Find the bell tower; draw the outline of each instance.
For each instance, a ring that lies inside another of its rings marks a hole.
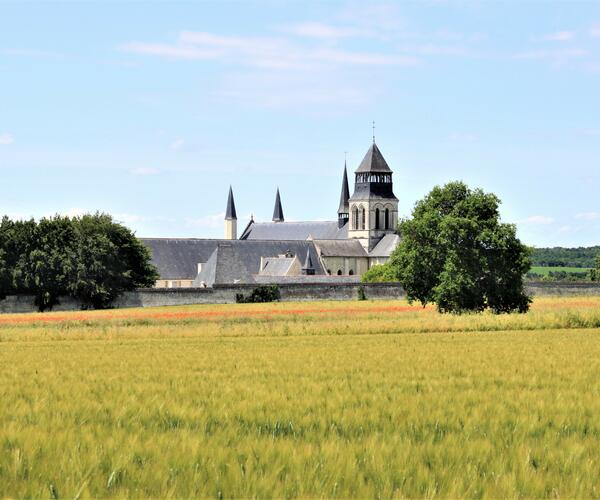
[[[393,192],[392,171],[374,141],[359,166],[355,172],[355,186],[353,195],[349,198],[349,221],[348,238],[354,238],[359,239],[365,250],[370,251],[381,239],[385,235],[395,232],[398,219],[398,201]]]

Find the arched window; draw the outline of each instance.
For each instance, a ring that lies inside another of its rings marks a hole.
[[[353,228],[356,230],[360,229],[359,228],[359,222],[358,220],[359,216],[359,212],[357,207],[354,207],[353,212]]]
[[[349,271],[349,275],[354,275],[354,272],[351,268]]]
[[[366,230],[365,229],[366,211],[364,207],[361,210],[361,229],[364,230]]]
[[[390,213],[388,208],[385,209],[384,220],[384,226],[386,230],[390,228],[390,216],[389,218]]]
[[[375,229],[380,229],[380,212],[379,208],[376,208],[375,213]]]
[[[342,271],[339,269],[338,268],[337,274],[338,276],[342,275]]]

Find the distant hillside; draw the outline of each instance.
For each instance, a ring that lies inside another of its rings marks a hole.
[[[534,248],[532,254],[532,266],[537,267],[561,267],[584,268],[591,268],[595,266],[596,255],[600,254],[600,246],[594,246],[592,247],[566,248],[561,247],[547,248]]]

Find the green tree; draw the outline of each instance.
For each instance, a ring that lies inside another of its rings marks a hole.
[[[24,270],[24,286],[35,294],[35,302],[41,311],[50,309],[57,304],[60,296],[68,293],[69,278],[72,273],[75,241],[76,236],[73,223],[70,218],[58,216],[51,218],[42,218],[35,228],[35,241],[31,247],[31,251],[26,254],[19,261],[19,268]]]
[[[74,257],[73,273],[68,287],[71,295],[81,300],[84,306],[98,308],[108,307],[122,292],[141,287],[152,286],[158,277],[155,267],[151,264],[149,251],[135,236],[129,229],[113,221],[111,216],[104,214],[85,215],[75,220],[77,242]]]
[[[418,300],[424,305],[431,302],[435,303],[441,312],[481,311],[488,308],[497,313],[515,311],[524,312],[528,310],[530,300],[523,290],[523,276],[530,269],[529,249],[517,239],[515,226],[501,223],[498,210],[500,201],[494,194],[485,193],[479,189],[471,190],[463,182],[453,182],[441,187],[436,187],[422,200],[415,205],[411,219],[402,220],[399,225],[401,241],[386,265],[391,275],[396,276],[406,290],[409,300]]]

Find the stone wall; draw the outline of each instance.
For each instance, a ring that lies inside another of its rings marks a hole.
[[[256,285],[240,285],[217,285],[212,288],[200,288],[142,289],[126,293],[113,304],[115,308],[201,304],[235,303],[236,293],[250,294]],[[358,287],[362,286],[368,299],[404,299],[405,293],[396,283],[372,283],[368,284],[346,283],[304,283],[302,284],[280,284],[281,301],[346,300],[356,300],[358,296]],[[600,283],[573,282],[569,283],[533,282],[526,285],[527,292],[533,296],[551,296],[600,295]],[[10,313],[31,312],[36,311],[33,296],[10,296],[0,302],[0,313]],[[80,310],[82,305],[70,297],[63,297],[53,311]]]
[[[526,292],[532,296],[563,296],[586,295],[591,295],[600,296],[600,282],[529,282],[525,284]]]

